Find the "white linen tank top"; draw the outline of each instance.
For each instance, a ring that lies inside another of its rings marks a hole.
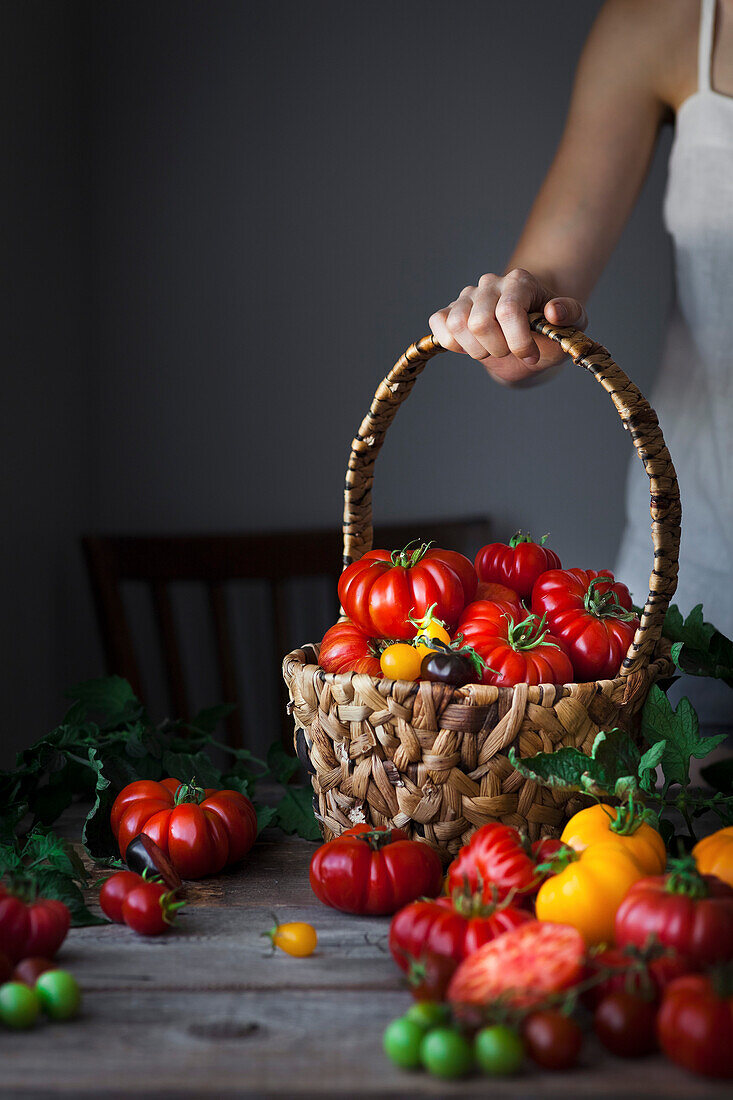
[[[660,370],[649,401],[656,411],[678,475],[683,513],[679,582],[674,600],[685,615],[698,603],[703,603],[705,618],[733,637],[733,286],[733,97],[716,92],[711,86],[711,64],[715,30],[716,0],[702,0],[698,57],[698,89],[678,109],[664,204],[664,221],[673,243],[675,267],[675,299]],[[627,479],[627,519],[615,574],[629,586],[637,604],[645,603],[653,554],[650,533],[648,479],[635,455]],[[733,692],[706,680],[704,698],[718,696],[718,705],[708,707],[707,720],[733,720]]]

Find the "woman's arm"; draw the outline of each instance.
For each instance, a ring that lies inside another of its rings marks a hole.
[[[562,360],[562,351],[553,341],[531,334],[527,313],[541,309],[553,324],[586,325],[584,303],[611,254],[632,209],[647,172],[659,129],[669,109],[663,95],[661,69],[675,44],[670,39],[680,32],[674,19],[665,19],[677,5],[669,0],[607,0],[592,29],[578,67],[565,129],[558,149],[504,276],[485,274],[475,286],[467,286],[453,303],[430,316],[430,327],[442,346],[479,358],[494,379],[509,385],[526,380]]]

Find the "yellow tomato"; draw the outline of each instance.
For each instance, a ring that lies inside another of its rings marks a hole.
[[[664,873],[667,857],[664,841],[658,831],[645,822],[636,827],[635,831],[628,834],[619,833],[610,828],[617,819],[617,808],[606,804],[596,804],[578,812],[572,817],[562,833],[561,840],[578,851],[582,851],[592,845],[613,841],[632,854],[647,875],[658,875]]]
[[[317,934],[313,926],[305,922],[290,922],[274,926],[272,930],[264,934],[269,936],[274,946],[279,948],[291,956],[300,957],[310,956],[314,951],[317,945]]]
[[[422,658],[417,648],[408,643],[396,643],[385,648],[380,657],[380,666],[385,677],[389,679],[413,681],[419,678]]]
[[[719,830],[698,842],[691,851],[700,873],[714,875],[733,887],[733,825]]]
[[[569,864],[562,872],[547,879],[541,886],[536,898],[536,915],[539,920],[571,925],[579,931],[589,946],[613,943],[616,912],[627,892],[635,882],[646,876],[646,872],[628,850],[613,841],[604,841],[584,849],[577,860]]]
[[[408,619],[415,628],[417,638],[435,639],[449,646],[452,641],[444,623],[434,617],[434,611],[437,604],[432,604],[425,613],[423,617],[417,620],[412,618]],[[421,642],[416,647],[421,661],[427,654],[435,651],[430,645]]]

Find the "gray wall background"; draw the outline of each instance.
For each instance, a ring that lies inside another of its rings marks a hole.
[[[381,377],[409,342],[427,332],[427,316],[484,271],[502,269],[559,139],[577,57],[600,2],[581,0],[520,4],[473,0],[258,2],[30,2],[2,6],[7,160],[0,202],[9,310],[1,459],[6,492],[3,567],[5,636],[3,758],[61,718],[64,686],[103,671],[77,540],[83,530],[126,532],[263,529],[339,525],[347,448]],[[396,420],[379,461],[373,502],[378,520],[489,513],[500,536],[521,527],[546,532],[567,565],[612,565],[623,519],[623,481],[631,448],[609,400],[591,378],[568,367],[553,384],[523,393],[495,387],[473,361],[450,354],[431,364]],[[590,329],[645,391],[653,381],[670,294],[669,248],[660,221],[669,137],[666,133],[625,235],[590,303]]]

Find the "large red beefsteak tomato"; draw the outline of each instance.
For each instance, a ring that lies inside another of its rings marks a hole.
[[[399,967],[407,972],[412,960],[418,960],[429,952],[450,958],[458,963],[485,943],[531,919],[530,912],[509,906],[484,905],[480,897],[471,900],[468,895],[458,895],[455,900],[444,897],[433,900],[418,900],[404,907],[392,919],[389,935],[389,948]]]
[[[322,845],[312,857],[310,868],[310,882],[315,895],[325,904],[348,913],[374,915],[390,915],[420,896],[433,897],[439,893],[442,883],[442,864],[436,852],[423,842],[410,840],[401,829],[390,829],[363,824],[352,827],[333,840]]]
[[[29,901],[0,885],[0,952],[13,963],[30,956],[39,956],[50,959],[54,957],[68,933],[71,918],[69,908],[59,900],[42,898]]]
[[[617,910],[615,920],[615,939],[619,948],[629,945],[642,949],[650,940],[675,950],[690,963],[690,969],[700,969],[718,962],[733,962],[733,888],[713,876],[699,874],[694,867],[694,862],[689,858],[672,862],[673,870],[667,875],[642,878],[631,887]]]
[[[554,551],[544,546],[544,538],[538,543],[534,542],[529,534],[519,532],[512,537],[509,544],[497,543],[489,544],[480,549],[475,560],[475,567],[479,581],[495,583],[506,586],[518,594],[520,599],[528,599],[531,595],[534,583],[541,574],[548,570],[561,568],[560,559]]]
[[[480,827],[460,850],[447,871],[447,887],[451,894],[467,893],[481,897],[485,905],[504,900],[509,894],[516,895],[518,904],[535,894],[541,884],[543,876],[537,867],[552,860],[564,846],[560,840],[545,838],[528,845],[518,830],[511,826],[493,822]]]
[[[624,657],[639,625],[639,620],[632,609],[632,601],[628,588],[614,579],[614,574],[607,570],[600,571],[569,569],[547,571],[537,581],[532,592],[532,610],[539,615],[546,615],[549,628],[564,644],[571,658],[577,682],[616,678]]]
[[[362,630],[348,619],[335,624],[326,632],[320,645],[319,664],[326,672],[337,673],[353,672],[366,674],[377,678],[382,677],[378,646]]]
[[[523,610],[519,612],[512,604],[477,600],[465,609],[458,623],[457,632],[463,636],[464,643],[474,648],[486,664],[481,682],[498,686],[513,686],[519,683],[536,684],[561,684],[574,682],[573,668],[565,646],[549,632],[544,620]]]
[[[469,560],[457,552],[431,548],[424,544],[414,549],[408,547],[401,551],[371,550],[344,570],[339,579],[338,592],[341,604],[349,618],[368,636],[411,640],[415,635],[415,629],[409,618],[422,618],[431,607],[434,617],[450,629],[457,621],[466,603],[473,599],[478,582],[474,569]]]
[[[242,859],[252,846],[257,836],[256,812],[250,800],[239,792],[232,790],[203,789],[168,777],[160,782],[141,780],[127,785],[116,798],[111,811],[111,828],[118,842],[123,859],[130,840],[142,832],[150,837],[168,857],[182,878],[195,879],[219,872],[226,866]]]

